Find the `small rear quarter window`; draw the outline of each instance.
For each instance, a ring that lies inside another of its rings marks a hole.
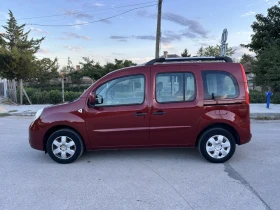
[[[204,99],[209,100],[213,99],[213,97],[220,99],[224,99],[237,98],[239,95],[239,88],[238,83],[235,77],[231,74],[227,72],[223,71],[214,71],[210,70],[212,71],[203,71],[202,74],[203,78],[204,94]]]

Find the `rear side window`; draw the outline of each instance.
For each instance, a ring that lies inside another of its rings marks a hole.
[[[195,79],[193,74],[191,73],[161,73],[156,76],[156,98],[157,102],[161,103],[176,102],[193,101],[195,98],[196,94]]]
[[[237,98],[239,95],[239,87],[237,82],[234,76],[231,74],[227,72],[219,71],[203,71],[202,76],[203,76],[204,94],[204,99],[209,100],[216,98],[217,99],[224,99]]]

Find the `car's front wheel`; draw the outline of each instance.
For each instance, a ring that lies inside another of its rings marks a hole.
[[[233,155],[235,151],[236,145],[235,140],[232,134],[228,131],[222,128],[212,128],[203,133],[200,138],[198,143],[198,147],[201,154],[205,159],[211,162],[216,163],[222,163],[230,159]]]
[[[79,134],[78,134],[74,131],[70,129],[62,129],[53,133],[48,139],[46,147],[49,155],[53,160],[59,163],[64,164],[71,163],[78,159],[82,154],[84,150],[84,146],[81,138]]]

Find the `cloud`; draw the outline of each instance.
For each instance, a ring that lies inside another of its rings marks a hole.
[[[241,47],[242,46],[234,46],[232,47],[235,51],[235,52],[233,56],[234,58],[241,59],[242,55],[245,54],[249,54],[254,56],[256,54],[250,51],[249,50],[249,49]]]
[[[181,34],[183,35],[182,36],[186,37],[187,38],[197,38],[197,35],[194,34],[190,32],[185,32]]]
[[[37,33],[38,34],[49,34],[50,32],[42,30],[43,29],[35,28],[31,27],[30,30]]]
[[[202,42],[197,45],[204,47],[207,47],[211,44]]]
[[[146,57],[142,58],[136,57],[132,57],[134,58],[128,58],[128,60],[130,60],[136,63],[145,63],[155,58],[153,57]]]
[[[104,19],[102,20],[100,21],[107,24],[112,24],[110,23],[112,22],[106,19]]]
[[[145,10],[140,10],[136,12],[136,15],[140,17],[147,17],[148,16],[148,12]]]
[[[163,43],[163,49],[174,49],[174,46],[171,44],[167,43]]]
[[[84,4],[83,7],[87,8],[91,7],[96,8],[97,7],[101,7],[105,6],[105,4],[98,2],[94,3],[88,2]]]
[[[247,32],[245,31],[243,32],[240,31],[235,34],[240,35],[251,35],[253,33],[251,32]]]
[[[114,55],[124,55],[124,53],[122,53],[121,53],[114,52],[110,54]]]
[[[161,37],[161,42],[167,46],[168,43],[169,45],[174,41],[179,41],[183,38],[197,38],[198,35],[196,35],[190,32],[176,33],[172,31],[166,30],[168,31],[163,31],[163,33],[161,34],[165,35]],[[133,35],[131,36],[111,36],[110,39],[112,39],[120,41],[126,41],[129,39],[147,40],[151,40],[152,41],[156,40],[156,36],[152,35]]]
[[[172,31],[167,31],[169,30],[163,32],[164,37],[163,35],[161,38],[161,42],[164,44],[169,44],[174,41],[179,41],[184,37],[191,38],[195,38],[198,36],[189,32],[180,33],[176,33]],[[156,36],[146,35],[144,36],[132,36],[133,38],[145,40],[156,40]]]
[[[62,40],[69,40],[70,38],[71,37],[67,37],[63,36],[65,37],[59,37],[55,39]]]
[[[75,46],[65,45],[63,46],[69,50],[74,51],[79,51],[83,48],[80,46]]]
[[[48,48],[41,48],[38,50],[38,53],[45,54],[51,53],[50,52]]]
[[[124,36],[110,36],[110,39],[117,39],[115,40],[122,39],[128,39],[130,37]]]
[[[69,16],[71,16],[77,18],[82,18],[80,19],[84,18],[89,19],[91,19],[95,16],[85,13],[74,10],[68,10],[70,11],[66,11],[65,14]]]
[[[162,15],[162,19],[170,21],[180,25],[188,27],[188,30],[193,33],[196,34],[197,34],[203,37],[206,37],[208,33],[208,31],[206,31],[198,21],[189,19],[184,17],[183,16],[171,13],[165,13]]]
[[[209,32],[201,25],[199,21],[186,18],[183,16],[176,14],[168,12],[162,14],[162,19],[165,20],[170,21],[174,23],[178,24],[182,26],[187,27],[187,32],[184,33],[179,36],[184,36],[188,38],[196,38],[197,36],[198,35],[206,39]],[[150,14],[145,10],[141,10],[136,12],[136,15],[140,17],[145,17],[154,19],[158,17],[157,16],[156,14]],[[178,39],[179,37],[175,38]]]
[[[171,38],[173,38],[175,40],[181,40],[182,36],[181,34],[177,34],[172,31],[168,30],[166,31],[163,32],[163,33],[166,37]]]
[[[245,13],[240,16],[242,17],[250,16],[256,14],[256,12],[251,11],[246,13]]]
[[[156,37],[154,36],[144,35],[146,36],[132,36],[135,37],[137,39],[150,40],[156,40]]]
[[[65,34],[70,38],[74,38],[87,40],[91,40],[91,38],[87,36],[83,36],[76,33],[70,32],[64,32],[64,34]]]
[[[75,27],[73,28],[79,29],[82,27],[80,26],[88,25],[88,22],[79,20],[75,20],[75,23],[73,24],[79,24],[72,27]]]
[[[96,7],[99,7],[106,6],[102,3],[93,3],[92,5]]]

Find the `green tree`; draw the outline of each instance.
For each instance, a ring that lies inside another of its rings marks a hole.
[[[44,39],[44,36],[40,39],[28,39],[28,34],[29,36],[30,31],[24,32],[25,23],[22,25],[18,25],[16,20],[11,11],[9,11],[9,18],[6,26],[2,26],[6,31],[0,35],[0,75],[8,79],[23,79],[27,78],[31,75],[34,70],[33,63],[35,59],[34,54],[39,50],[40,44]]]
[[[184,49],[184,50],[181,54],[182,57],[191,57],[191,53],[190,55],[187,49]]]
[[[220,56],[220,45],[215,45],[217,46],[209,46],[205,48],[201,47],[201,49],[200,47],[197,53],[198,56]],[[231,47],[227,47],[226,54],[228,56],[232,56],[235,52],[235,50]]]
[[[30,77],[30,76],[34,70],[34,66],[32,63],[33,59],[34,61],[34,57],[32,54],[26,53],[26,54],[19,52],[19,50],[15,48],[10,51],[5,48],[4,46],[0,47],[0,76],[6,78],[10,80],[15,79],[24,79]]]
[[[49,80],[60,77],[59,76],[58,69],[59,69],[58,60],[56,59],[52,60],[48,58],[45,58],[36,60],[33,63],[34,67],[34,71],[31,78],[31,81],[36,82],[43,86],[47,84],[48,84]]]
[[[88,57],[83,57],[83,62],[80,62],[80,65],[82,65],[81,71],[83,76],[87,76],[95,80],[98,80],[102,75],[102,68],[99,63],[95,63],[93,59],[91,59]]]
[[[253,67],[253,73],[255,74],[255,78],[254,78],[257,85],[264,87],[270,87],[275,92],[279,92],[280,90],[280,58],[279,60],[280,54],[280,46],[278,45],[274,45],[272,44],[265,48],[257,55],[257,59],[254,66]]]
[[[256,61],[255,57],[252,56],[248,54],[243,54],[241,58],[240,62],[243,66],[246,72],[252,72],[252,69],[255,62]]]
[[[241,46],[246,47],[251,51],[256,52],[256,60],[255,64],[252,69],[255,76],[255,80],[256,84],[265,87],[271,87],[275,91],[280,91],[279,82],[280,81],[279,74],[279,61],[278,61],[280,54],[279,55],[280,45],[280,1],[274,6],[270,7],[267,11],[267,15],[259,14],[255,15],[256,19],[251,26],[253,33],[251,37],[251,42],[248,44],[242,44]]]
[[[102,66],[97,62],[87,57],[83,57],[83,61],[81,63],[80,61],[81,69],[77,71],[71,71],[66,75],[70,77],[72,82],[76,83],[80,83],[82,77],[87,76],[91,78],[92,79],[97,80],[112,71],[127,67],[133,66],[137,65],[136,64],[129,60],[121,60],[115,59],[115,63],[107,63],[103,66]]]
[[[278,4],[268,9],[267,16],[266,16],[262,14],[258,14],[256,15],[256,19],[251,26],[252,29],[254,33],[251,37],[251,42],[248,44],[242,44],[241,46],[249,48],[249,50],[254,51],[257,55],[267,48],[267,46],[273,44],[280,46],[280,6],[279,8],[280,2],[278,2]]]
[[[132,66],[136,66],[136,64],[129,60],[121,60],[115,59],[115,63],[109,63],[105,64],[103,68],[103,73],[102,71],[103,75],[101,76],[103,76],[108,73],[115,70],[123,68]]]
[[[82,70],[78,70],[80,71],[72,71],[66,75],[71,78],[71,82],[75,84],[80,84],[81,82],[82,77],[84,76]]]

